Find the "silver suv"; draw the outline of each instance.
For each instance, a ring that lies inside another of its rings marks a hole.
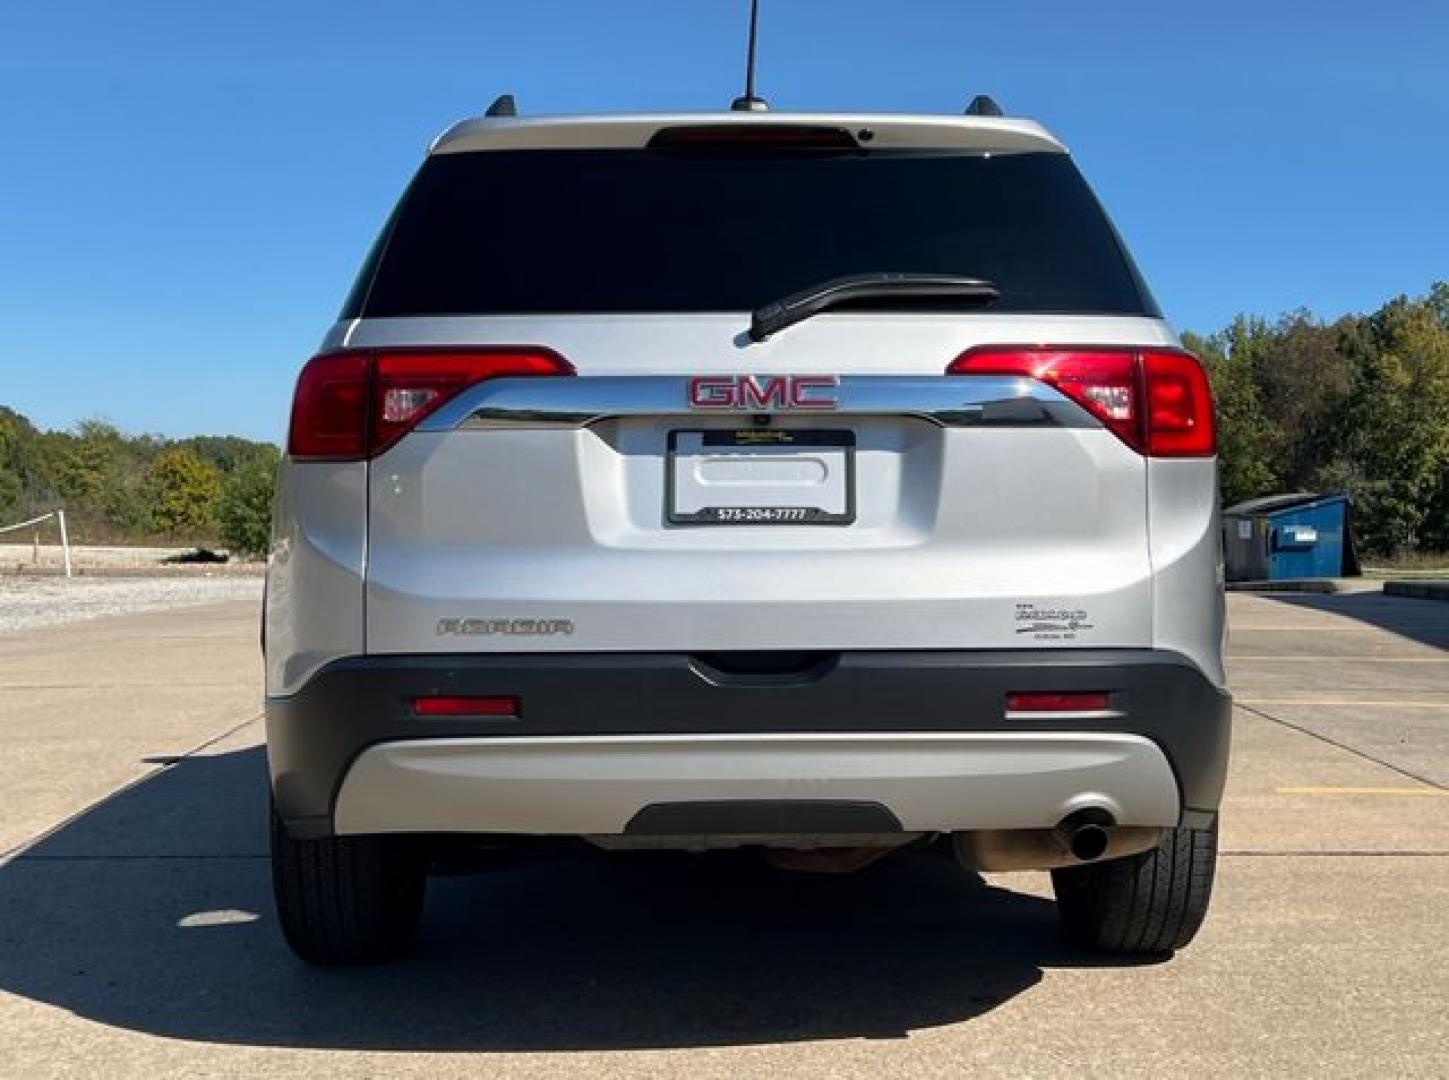
[[[1035,122],[997,116],[732,113],[469,119],[438,138],[367,259],[342,313],[297,383],[280,486],[264,623],[274,878],[281,925],[295,952],[316,963],[384,959],[406,948],[419,919],[427,870],[448,855],[565,840],[611,850],[758,847],[785,867],[847,869],[906,847],[936,846],[973,870],[1051,870],[1065,927],[1076,939],[1115,953],[1166,953],[1193,938],[1208,904],[1228,746],[1213,410],[1201,366],[1179,347],[1111,225],[1060,142]]]

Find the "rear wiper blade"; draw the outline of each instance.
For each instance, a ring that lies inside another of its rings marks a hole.
[[[921,273],[892,273],[883,272],[853,275],[835,278],[757,308],[752,312],[749,336],[755,343],[829,308],[862,301],[958,298],[989,302],[1000,297],[1000,289],[990,280],[952,275]]]

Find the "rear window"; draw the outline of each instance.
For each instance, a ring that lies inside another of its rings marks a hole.
[[[1151,315],[1157,312],[1108,220],[1068,156],[1053,153],[983,154],[926,152],[699,154],[643,150],[493,151],[438,155],[428,159],[410,187],[348,302],[344,317],[630,312],[745,311],[838,276],[872,272],[939,272],[991,279],[1002,295],[983,311]]]

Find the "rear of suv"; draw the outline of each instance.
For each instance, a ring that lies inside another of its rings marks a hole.
[[[745,113],[467,120],[438,138],[368,257],[339,319],[298,379],[279,490],[264,620],[274,880],[282,930],[299,955],[321,963],[379,959],[401,953],[417,926],[428,869],[443,851],[582,840],[609,850],[762,847],[788,865],[855,867],[907,846],[937,845],[972,870],[1051,870],[1065,926],[1079,940],[1116,953],[1165,953],[1190,941],[1208,906],[1228,745],[1214,430],[1207,380],[1164,322],[1117,235],[1060,142],[1019,118]]]

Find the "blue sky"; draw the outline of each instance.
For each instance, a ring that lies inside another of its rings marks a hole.
[[[279,439],[295,372],[332,319],[361,256],[431,137],[457,117],[478,113],[499,91],[513,91],[527,113],[723,107],[739,89],[746,0],[374,2],[80,3],[9,0],[0,16],[0,400],[49,428],[100,415],[133,432],[228,433]],[[1041,119],[1066,140],[1117,221],[1171,319],[1182,329],[1214,330],[1239,311],[1270,314],[1302,306],[1331,317],[1449,277],[1449,5],[1420,0],[1173,3],[959,3],[762,0],[759,90],[778,107],[956,112],[977,91],[990,91],[1013,112]]]

